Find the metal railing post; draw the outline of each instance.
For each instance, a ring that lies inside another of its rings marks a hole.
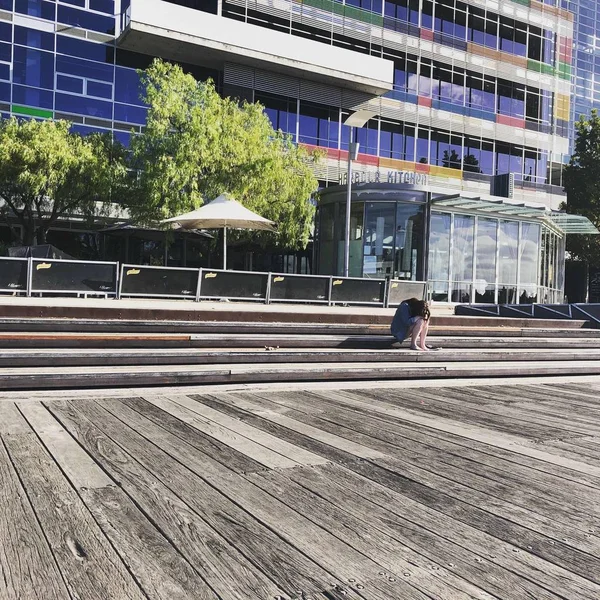
[[[198,282],[197,284],[195,300],[196,302],[200,302],[201,292],[201,285],[202,281],[203,269],[199,268],[198,278]]]
[[[272,272],[267,273],[267,283],[265,297],[265,304],[270,304],[271,291],[272,279]]]
[[[28,257],[27,280],[27,286],[26,284],[27,289],[26,294],[27,292],[27,297],[31,297],[32,293],[32,286],[33,268],[32,263],[33,265],[33,261],[32,256]]]

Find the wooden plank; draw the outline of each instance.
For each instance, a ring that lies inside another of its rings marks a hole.
[[[476,426],[484,427],[488,430],[510,435],[518,436],[522,439],[538,439],[558,437],[563,434],[564,429],[556,427],[549,427],[542,424],[528,422],[523,419],[512,418],[506,415],[497,414],[492,411],[477,410],[472,406],[465,406],[459,402],[445,401],[421,390],[417,393],[402,393],[398,390],[378,389],[372,389],[360,394],[361,399],[366,402],[370,399],[375,400],[378,404],[400,409],[406,409],[418,412],[422,414],[449,419],[462,423],[463,427]]]
[[[203,465],[204,455],[191,446],[185,447],[179,438],[169,433],[153,439],[153,444],[134,431],[120,430],[118,437],[119,445],[130,455],[135,454],[137,461],[173,492],[178,494],[187,489],[185,501],[212,529],[218,533],[289,595],[295,598],[299,590],[308,595],[333,587],[329,584],[335,576],[295,548],[292,542],[288,543],[272,530],[264,525],[238,506],[239,498],[235,495],[231,498],[217,492],[213,482],[228,479],[224,468],[215,475],[210,476],[210,486],[206,480],[209,476]],[[73,411],[72,407],[65,405],[64,410]],[[73,426],[78,428],[79,416]],[[132,423],[137,429],[138,423]],[[178,452],[171,455],[177,448]]]
[[[533,506],[540,514],[558,515],[564,518],[568,516],[571,524],[583,523],[586,530],[590,518],[600,518],[600,512],[595,491],[583,489],[579,490],[577,507],[566,515],[562,509],[565,503],[570,503],[572,491],[556,485],[556,481],[550,478],[543,483],[527,472],[521,474],[497,468],[489,464],[481,465],[477,462],[448,451],[448,447],[440,448],[431,440],[426,446],[420,443],[415,443],[402,436],[402,431],[396,426],[386,423],[364,414],[359,418],[370,425],[368,433],[373,432],[374,437],[384,439],[399,448],[394,454],[391,447],[389,453],[406,458],[411,456],[416,465],[420,460],[423,466],[428,465],[434,469],[437,463],[443,464],[446,476],[460,482],[462,478],[458,469],[468,470],[472,486],[498,497],[511,496],[516,499],[517,504]],[[430,396],[419,392],[419,398],[426,399]],[[356,423],[356,427],[360,428],[362,423]],[[579,458],[572,454],[569,458]]]
[[[6,436],[5,445],[50,546],[54,556],[73,598],[125,598],[134,600],[148,598],[141,590],[86,508],[77,494],[67,481],[56,464],[44,450],[35,434],[31,432],[27,434]]]
[[[445,417],[432,418],[419,412],[415,409],[409,409],[391,406],[363,395],[361,389],[361,395],[350,395],[346,392],[339,391],[337,395],[340,401],[349,404],[362,405],[363,409],[399,418],[408,423],[414,423],[483,443],[551,463],[560,465],[572,470],[600,477],[600,468],[585,464],[579,461],[556,456],[539,449],[525,446],[526,438],[508,433],[503,433],[471,423],[465,424],[458,420]]]
[[[327,465],[319,468],[300,473],[296,471],[288,473],[290,478],[360,518],[368,514],[368,522],[372,527],[396,538],[431,559],[445,563],[451,558],[453,572],[458,573],[498,596],[505,597],[506,590],[510,590],[510,599],[516,597],[519,592],[538,598],[540,592],[529,587],[532,583],[560,596],[573,597],[594,597],[598,586],[542,559],[529,550],[521,551],[514,546],[505,544],[492,535],[480,531],[470,524],[457,521],[436,510],[423,505],[418,494],[399,493],[369,478],[368,470],[361,476],[340,465]],[[458,549],[449,547],[448,542],[458,545]],[[372,473],[378,478],[377,468]]]
[[[295,581],[291,589],[304,589],[309,584],[307,593],[324,588],[324,582],[336,577],[341,583],[353,579],[359,582],[370,582],[359,592],[362,597],[387,600],[391,597],[415,600],[419,597],[414,589],[406,586],[396,573],[392,581],[383,580],[379,573],[382,567],[350,548],[269,496],[250,483],[236,479],[234,473],[229,477],[218,477],[209,481],[223,495],[215,494],[213,487],[199,486],[190,480],[190,474],[177,463],[170,461],[163,467],[158,466],[159,455],[154,454],[147,465],[174,491],[185,485],[195,485],[187,498],[193,508],[197,506],[205,519],[209,519],[212,527],[221,531],[235,544],[241,539],[254,560],[261,560],[261,568],[275,569],[278,584],[283,585],[282,577],[292,577]],[[189,457],[187,452],[182,452],[178,459],[184,466],[195,472],[202,479],[204,475]],[[298,557],[303,555],[314,562],[312,568],[298,568],[308,559]],[[264,540],[272,535],[271,531],[277,532],[278,542]],[[330,573],[315,581],[314,568],[318,573]],[[239,509],[228,502],[233,501],[244,509],[240,514]],[[252,525],[247,524],[248,514],[253,515]],[[287,566],[282,568],[286,556],[291,556]],[[304,579],[303,585],[299,588],[298,579]],[[233,525],[242,522],[239,527]]]
[[[140,398],[125,398],[121,399],[98,399],[100,405],[154,444],[158,445],[175,458],[185,454],[195,461],[195,465],[208,478],[225,476],[232,472],[240,472],[262,470],[264,466],[213,438],[209,437],[150,403]]]
[[[282,432],[286,430],[293,431],[309,438],[323,443],[360,458],[380,458],[386,456],[382,453],[373,449],[307,424],[274,411],[266,411],[262,409],[261,405],[245,398],[246,411],[232,409],[229,403],[240,399],[234,393],[221,394],[195,395],[190,397],[216,410],[224,412],[230,416],[249,423],[258,428],[269,431],[266,421],[282,426],[270,432],[281,437]],[[255,416],[256,411],[260,412],[260,417]],[[314,454],[320,454],[316,450]]]
[[[0,435],[23,434],[30,433],[31,429],[24,418],[18,410],[16,406],[13,402],[2,402],[0,405]]]
[[[543,460],[520,453],[518,445],[512,446],[508,444],[503,448],[472,437],[467,437],[461,430],[447,431],[434,426],[437,420],[425,420],[419,423],[405,420],[401,412],[398,417],[388,413],[380,414],[372,409],[372,405],[356,401],[352,393],[340,390],[334,394],[327,392],[308,391],[298,392],[260,392],[256,395],[257,401],[262,400],[273,406],[280,406],[283,411],[297,410],[302,411],[304,407],[310,407],[310,415],[323,414],[325,406],[330,414],[332,407],[342,410],[344,416],[368,415],[372,418],[380,419],[383,423],[392,422],[394,426],[404,437],[427,443],[434,437],[436,445],[446,444],[449,451],[460,454],[486,464],[492,464],[502,469],[510,471],[522,469],[531,469],[529,477],[543,477],[550,475],[596,490],[600,488],[600,477],[574,470],[555,464],[547,459]],[[302,412],[298,412],[293,417],[302,421]]]
[[[224,413],[196,401],[184,395],[170,396],[170,399],[211,422],[216,423],[269,449],[293,461],[298,465],[312,465],[325,464],[327,460],[318,455],[298,447],[268,433],[232,418]]]
[[[372,558],[386,570],[395,573],[401,573],[403,578],[424,594],[436,597],[451,597],[455,600],[476,598],[489,600],[492,596],[477,586],[443,568],[441,562],[432,563],[406,545],[406,539],[399,541],[386,533],[374,529],[370,512],[363,513],[362,518],[358,518],[346,510],[345,503],[332,503],[308,489],[304,476],[306,471],[312,472],[316,469],[294,469],[290,474],[296,483],[290,480],[283,472],[265,471],[244,476],[249,480],[274,497],[281,499],[288,506],[360,552]],[[345,492],[340,496],[344,498]]]
[[[18,402],[18,408],[38,435],[49,452],[61,467],[69,479],[76,488],[99,489],[114,485],[114,483],[94,461],[65,430],[62,426],[48,411],[40,402]]]
[[[8,600],[62,600],[71,598],[46,540],[16,473],[3,443],[0,438],[0,523],[0,598]]]
[[[594,593],[600,595],[600,558],[575,549],[566,542],[548,537],[506,519],[502,519],[484,510],[473,500],[458,500],[448,488],[447,480],[396,459],[380,459],[377,463],[381,470],[373,469],[371,465],[353,464],[351,469],[361,474],[405,495],[420,497],[420,502],[445,514],[460,522],[470,525],[490,535],[538,556],[544,560],[590,581],[591,589],[598,589]]]
[[[540,390],[535,393],[519,390],[517,399],[513,398],[509,404],[504,401],[510,391],[505,388],[497,389],[491,386],[484,390],[459,390],[447,388],[432,391],[428,394],[444,401],[458,402],[473,401],[482,404],[475,410],[482,410],[514,417],[529,421],[535,421],[551,427],[563,428],[566,435],[592,435],[596,433],[600,424],[600,413],[583,415],[579,412],[554,411],[547,403],[548,397]]]
[[[443,466],[435,464],[431,473],[434,477],[442,469],[444,470],[446,491],[456,497],[475,504],[497,516],[512,521],[556,540],[568,539],[570,545],[582,551],[600,555],[600,538],[589,533],[589,529],[576,529],[570,521],[568,511],[563,511],[558,521],[541,512],[535,512],[527,501],[521,507],[517,503],[522,491],[517,496],[511,492],[505,497],[496,497],[479,491],[472,486],[472,474],[459,472],[456,483],[447,477],[447,471]],[[347,412],[329,410],[319,417],[313,417],[309,397],[304,396],[310,414],[294,411],[295,418],[316,425],[371,446],[391,455],[398,453],[396,447],[412,428],[406,428],[399,433],[397,425],[392,428],[383,421],[369,418],[366,414],[362,413],[353,417],[351,412]],[[408,446],[401,451],[402,460],[414,467],[419,468],[418,473],[423,474],[423,460],[420,455],[411,452]],[[582,487],[572,483],[570,487],[557,478],[553,482],[555,487],[565,487],[573,492],[566,505],[572,505],[573,494],[579,498]],[[436,444],[440,440],[418,434],[418,440],[426,444]],[[469,459],[476,464],[478,451],[469,451]],[[322,397],[316,402],[322,409],[326,404]],[[448,444],[447,453],[455,452],[452,446]],[[508,471],[515,463],[506,461]],[[282,395],[278,394],[279,400],[283,401]],[[526,473],[527,468],[523,467],[522,471]],[[326,448],[322,453],[327,456]],[[469,481],[469,486],[463,485]]]
[[[55,428],[37,409],[35,413],[36,430],[41,440],[74,486],[98,524],[139,583],[148,598],[166,600],[196,598],[216,600],[216,596],[197,575],[189,565],[119,487],[101,470],[102,475],[110,484],[98,487],[100,476],[94,472],[86,473],[86,466],[92,469],[101,469],[63,427]],[[50,412],[60,418],[53,402],[45,404]],[[31,405],[23,402],[22,409]],[[86,486],[87,482],[96,486]]]
[[[151,403],[188,424],[203,433],[220,441],[245,454],[254,460],[269,468],[291,468],[299,464],[295,461],[255,442],[251,439],[237,433],[215,422],[205,418],[181,404],[165,397],[149,396],[145,398]]]
[[[93,402],[79,403],[68,402],[68,406],[58,404],[56,409],[72,426],[90,454],[103,466],[161,531],[176,544],[178,552],[182,554],[215,592],[221,597],[244,600],[250,597],[274,597],[285,592],[256,569],[245,557],[230,546],[227,540],[218,534],[202,519],[202,515],[193,511],[183,499],[191,494],[192,488],[188,485],[175,494],[139,463],[144,458],[147,464],[149,454],[153,459],[156,453],[153,447],[112,415]],[[125,452],[116,442],[121,442],[130,448],[130,453]]]

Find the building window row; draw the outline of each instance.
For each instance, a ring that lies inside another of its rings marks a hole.
[[[454,0],[423,0],[421,7],[419,0],[386,0],[383,6],[375,0],[350,0],[343,3],[380,15],[383,9],[383,28],[419,36],[419,27],[427,28],[442,37],[437,41],[466,49],[469,42],[495,50],[552,65],[555,60],[555,34],[551,31]],[[224,2],[223,15],[251,23],[330,44],[344,46],[347,42],[342,41],[338,35],[330,31],[331,22],[324,19],[322,28],[307,25],[294,19],[277,17],[261,12],[259,7],[251,9]],[[355,45],[362,52],[361,44],[350,37],[351,49]],[[351,27],[347,32],[351,37]]]
[[[362,128],[355,130],[355,138],[360,144],[361,153],[382,157],[451,168],[488,175],[514,173],[517,180],[543,183],[547,181],[548,154],[544,151],[490,139],[473,137],[377,117],[371,120]],[[275,128],[291,135],[294,140],[300,143],[326,148],[347,150],[349,138],[349,128],[342,124],[344,118],[341,109],[293,99],[257,93],[254,98],[265,106],[265,111]]]
[[[432,60],[398,52],[384,51],[384,57],[394,61],[394,90],[453,103],[455,105],[474,108],[493,114],[500,114],[539,123],[552,124],[552,92],[467,70],[456,66],[442,64]]]

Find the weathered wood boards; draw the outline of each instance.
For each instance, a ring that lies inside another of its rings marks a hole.
[[[561,600],[600,599],[600,385],[482,386],[470,388],[374,388],[360,390],[150,395],[136,398],[2,402],[0,410],[0,599],[85,599],[356,600]]]

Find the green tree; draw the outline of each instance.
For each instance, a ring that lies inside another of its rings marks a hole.
[[[12,118],[0,122],[0,216],[12,230],[16,238],[26,245],[46,243],[47,233],[61,217],[73,215],[88,221],[106,211],[112,194],[124,183],[127,171],[123,159],[124,155],[121,147],[112,143],[111,137],[94,134],[84,137],[70,132],[70,123],[63,121],[53,121],[19,120]],[[22,229],[22,236],[18,235],[14,226],[15,219]]]
[[[137,193],[130,195],[127,205],[133,219],[142,223],[154,222],[192,210],[225,192],[248,208],[278,223],[277,244],[290,248],[304,247],[308,241],[314,216],[311,194],[316,191],[318,184],[310,165],[319,156],[293,144],[289,137],[274,129],[260,104],[243,102],[240,106],[234,99],[220,97],[212,82],[199,82],[176,66],[156,59],[149,68],[141,74],[149,111],[144,132],[131,140],[132,165],[139,172]]]
[[[600,227],[600,118],[596,110],[592,110],[590,118],[581,117],[579,121],[575,124],[576,134],[574,149],[569,164],[564,168],[563,175],[564,188],[567,194],[567,203],[560,207],[568,212],[586,216],[596,227]],[[567,248],[573,259],[586,261],[591,264],[600,264],[600,236],[594,235],[575,235],[567,237]]]

